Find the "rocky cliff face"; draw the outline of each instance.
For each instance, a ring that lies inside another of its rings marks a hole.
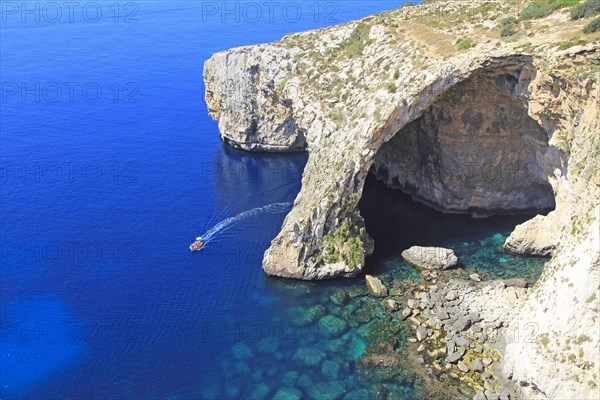
[[[279,233],[264,256],[263,267],[268,274],[303,279],[319,279],[359,274],[373,245],[357,208],[366,175],[372,170],[391,186],[401,188],[422,201],[449,212],[493,213],[556,207],[548,216],[540,215],[516,228],[504,247],[517,253],[554,254],[537,288],[521,303],[516,321],[533,322],[537,329],[531,339],[542,347],[521,341],[508,342],[505,370],[513,379],[551,398],[582,398],[598,388],[588,381],[598,376],[598,345],[598,239],[599,80],[600,46],[597,33],[588,37],[587,44],[558,51],[557,45],[578,33],[587,20],[571,22],[563,12],[531,23],[523,33],[509,39],[499,37],[498,21],[517,12],[516,5],[483,1],[469,3],[467,11],[461,2],[433,2],[406,7],[326,29],[289,35],[276,43],[232,49],[215,55],[205,63],[206,98],[211,116],[219,120],[220,135],[231,145],[248,150],[290,151],[308,149],[309,157],[303,176],[301,190]],[[583,356],[561,362],[568,337],[579,332],[590,340],[580,339]]]

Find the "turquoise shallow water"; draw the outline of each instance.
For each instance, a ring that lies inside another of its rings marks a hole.
[[[452,398],[457,395],[456,382],[444,381],[435,383],[407,350],[408,325],[383,307],[381,300],[367,295],[363,276],[355,279],[323,282],[299,282],[281,279],[265,279],[265,283],[275,296],[277,313],[268,324],[242,322],[232,317],[229,323],[220,327],[223,340],[231,350],[215,366],[216,375],[224,378],[207,380],[201,394],[203,398],[295,398],[336,399],[347,393],[343,399],[411,399]],[[530,217],[526,215],[475,219],[462,215],[445,215],[413,201],[402,193],[387,189],[370,177],[360,206],[376,244],[376,253],[367,261],[366,272],[378,275],[393,293],[402,297],[411,283],[423,282],[419,271],[401,259],[398,252],[413,244],[449,246],[454,249],[466,271],[477,271],[486,279],[507,278],[521,276],[533,283],[542,271],[545,259],[512,255],[500,250],[506,236],[514,226]],[[421,221],[414,226],[412,219]]]
[[[222,7],[223,2],[164,1],[125,3],[97,2],[105,14],[92,22],[78,8],[72,23],[65,8],[62,21],[54,22],[30,14],[6,14],[0,29],[0,72],[6,88],[0,109],[2,174],[0,314],[0,398],[5,399],[255,399],[296,397],[336,398],[342,388],[356,398],[430,398],[430,387],[422,385],[404,349],[405,326],[384,311],[379,301],[365,296],[363,278],[316,283],[293,282],[265,277],[260,267],[262,255],[282,224],[284,214],[265,214],[248,218],[219,233],[202,252],[190,255],[189,242],[223,219],[264,205],[292,201],[298,192],[306,154],[250,154],[232,150],[220,142],[216,123],[207,115],[201,66],[214,52],[237,46],[277,40],[287,33],[330,25],[399,6],[399,1],[298,2],[303,12],[300,19],[278,12],[273,20],[257,22],[206,6]],[[498,234],[505,235],[526,216],[476,220],[461,216],[445,216],[368,183],[361,207],[377,249],[365,268],[401,292],[406,279],[420,279],[417,271],[398,258],[401,251],[412,244],[453,246],[470,269],[488,270],[493,276],[537,275],[543,261],[513,257],[497,251]],[[103,96],[94,100],[80,88],[101,88]],[[382,355],[398,354],[379,365],[365,354]],[[330,299],[343,288],[351,297],[342,305],[343,298]],[[63,88],[61,97],[42,89]],[[72,98],[67,88],[77,87]],[[8,2],[20,8],[23,2]]]

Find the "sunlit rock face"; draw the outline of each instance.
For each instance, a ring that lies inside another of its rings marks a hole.
[[[554,207],[554,194],[547,178],[553,168],[560,164],[556,148],[549,148],[546,133],[527,113],[527,108],[516,98],[523,82],[522,75],[529,76],[526,70],[497,75],[479,73],[453,87],[431,106],[421,117],[405,126],[380,148],[374,160],[373,169],[377,177],[393,188],[399,188],[421,201],[445,212],[467,212],[487,214],[549,209]]]
[[[263,270],[270,275],[312,280],[360,275],[373,246],[358,207],[368,171],[373,171],[390,186],[401,188],[420,200],[445,211],[484,214],[555,208],[547,215],[540,215],[518,226],[503,247],[516,253],[553,255],[537,285],[503,318],[525,330],[517,332],[530,340],[514,340],[515,332],[501,331],[507,343],[501,370],[519,387],[523,398],[596,398],[600,339],[598,328],[600,256],[598,232],[600,209],[600,139],[600,90],[598,72],[600,45],[597,41],[563,50],[556,45],[580,34],[585,21],[572,21],[561,11],[537,21],[512,38],[500,38],[498,21],[519,14],[521,3],[448,0],[409,6],[328,28],[287,35],[279,42],[233,49],[215,54],[205,65],[206,98],[210,115],[219,120],[220,137],[232,146],[251,151],[291,151],[307,149],[309,153],[300,191],[280,231],[263,257]],[[582,352],[572,356],[564,349],[579,340]],[[553,26],[553,34],[539,34],[543,25]],[[473,38],[473,47],[457,46],[466,38]],[[464,19],[466,6],[472,6],[470,18]]]

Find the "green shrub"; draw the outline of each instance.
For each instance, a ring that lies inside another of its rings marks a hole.
[[[567,41],[569,42],[565,42],[561,43],[558,47],[558,50],[565,50],[574,46],[577,45],[577,42],[571,41]]]
[[[334,112],[330,114],[330,117],[334,122],[339,123],[343,122],[344,120],[344,119],[343,115],[339,112]]]
[[[289,79],[289,76],[287,76],[281,81],[277,88],[279,92],[283,91]]]
[[[472,39],[468,38],[466,39],[462,39],[458,40],[457,45],[459,50],[466,50],[472,48],[474,45],[474,43]]]
[[[597,17],[588,24],[583,28],[583,32],[587,34],[600,31],[600,17]]]
[[[348,39],[345,40],[340,46],[345,55],[351,58],[357,57],[361,55],[365,47],[373,42],[369,37],[371,26],[364,23],[360,22],[353,31]]]
[[[517,32],[517,24],[516,24],[511,21],[507,23],[503,23],[503,25],[500,33],[501,37],[509,37],[515,35]]]
[[[595,15],[600,14],[600,0],[588,0],[583,3],[581,3],[574,7],[571,12],[571,19],[575,20],[583,18],[587,18]]]
[[[543,18],[550,15],[555,11],[561,8],[568,7],[578,4],[580,0],[535,0],[522,10],[520,14],[520,19],[525,20],[532,19]]]
[[[394,82],[390,82],[387,87],[389,92],[392,93],[396,93],[397,89],[397,87],[395,83]]]

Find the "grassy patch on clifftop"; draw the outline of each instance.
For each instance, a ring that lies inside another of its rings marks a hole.
[[[527,6],[520,14],[520,18],[523,20],[543,18],[549,16],[555,11],[562,8],[569,7],[579,4],[580,0],[535,0]]]
[[[362,55],[364,48],[368,45],[372,43],[372,41],[369,37],[371,26],[366,24],[362,22],[359,22],[356,27],[351,34],[349,38],[342,42],[340,49],[347,57],[352,58],[357,57]]]

